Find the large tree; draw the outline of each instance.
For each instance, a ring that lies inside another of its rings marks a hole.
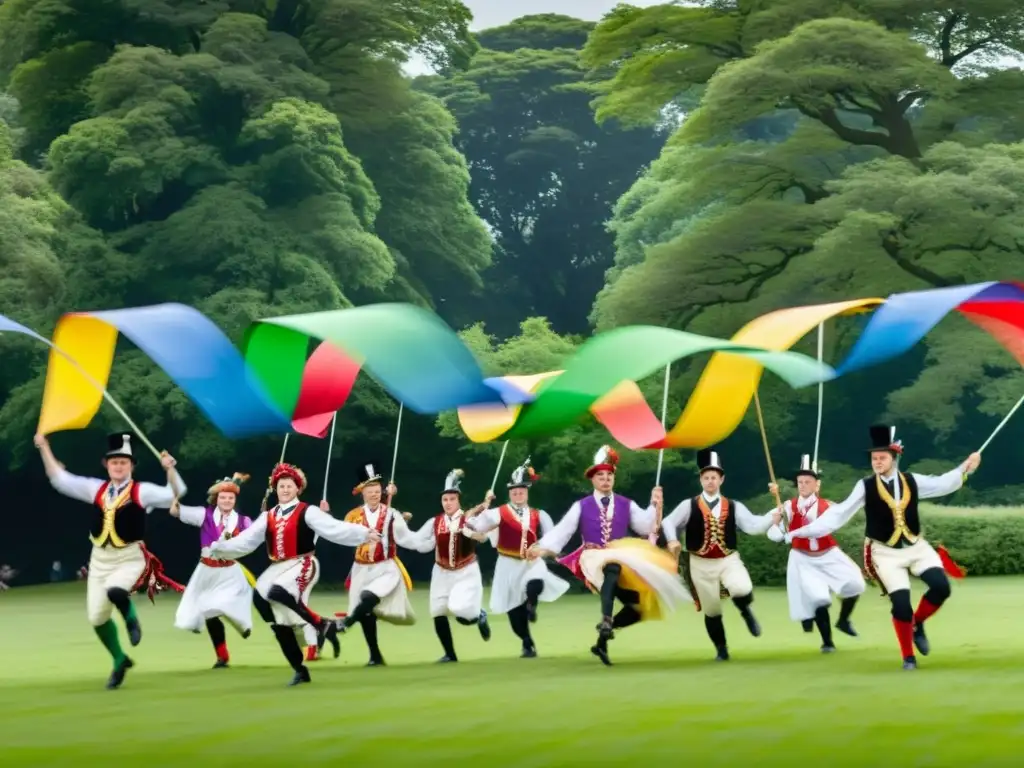
[[[1024,50],[1021,34],[1024,11],[1017,3],[995,0],[962,11],[936,3],[853,2],[842,3],[772,0],[758,3],[703,3],[698,7],[660,6],[647,9],[620,7],[594,30],[584,57],[593,66],[617,66],[613,86],[598,104],[598,117],[655,121],[670,101],[698,86],[703,95],[647,174],[619,202],[612,225],[617,237],[617,262],[591,316],[599,328],[630,322],[662,323],[725,336],[759,313],[786,306],[1024,275],[1024,242],[1013,235],[1022,222],[1015,205],[1019,148],[1011,144],[1024,138],[1018,115],[1024,72],[991,69],[994,58]],[[831,412],[838,419],[853,406],[870,418],[898,415],[936,438],[947,438],[961,415],[991,414],[1006,406],[1006,393],[988,389],[978,401],[979,376],[1016,370],[1013,360],[979,330],[949,321],[927,338],[928,366],[918,378],[922,358],[913,356],[884,377],[887,385],[877,394],[843,381],[829,387]],[[751,140],[744,133],[751,120],[793,115],[793,126],[782,141]],[[835,360],[857,334],[849,320],[829,327],[828,355]],[[785,419],[791,434],[808,420]],[[969,340],[970,354],[948,354]],[[878,399],[894,389],[886,405]]]
[[[487,294],[470,304],[476,317],[486,319],[489,329],[500,335],[513,334],[524,314],[545,316],[559,332],[581,333],[587,329],[586,312],[613,258],[612,238],[604,227],[615,201],[633,182],[642,168],[656,156],[663,140],[659,132],[650,128],[624,129],[611,122],[603,126],[595,125],[589,105],[597,84],[589,81],[578,57],[594,24],[555,14],[522,17],[507,25],[483,31],[477,36],[482,47],[466,71],[420,80],[421,88],[442,96],[459,121],[458,145],[470,163],[472,178],[471,196],[476,208],[491,228],[496,245],[495,265],[485,273]]]

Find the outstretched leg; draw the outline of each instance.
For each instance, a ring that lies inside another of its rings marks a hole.
[[[942,568],[936,567],[924,571],[920,576],[921,580],[928,586],[928,590],[921,599],[913,617],[914,627],[914,642],[917,648],[926,657],[930,651],[930,645],[924,632],[924,622],[937,612],[940,608],[951,595],[951,587],[948,577]]]
[[[361,622],[364,616],[372,615],[373,610],[381,601],[377,595],[369,591],[363,591],[360,596],[360,601],[352,612],[341,620],[339,628],[342,632]]]
[[[757,637],[761,635],[761,628],[750,607],[754,599],[752,591],[748,594],[733,598],[733,602],[739,611],[745,622],[752,636]]]
[[[213,668],[223,668],[228,666],[229,662],[229,656],[226,645],[226,634],[225,627],[220,618],[216,617],[205,620],[205,624],[211,640],[214,646],[217,660]]]
[[[320,639],[317,646],[322,646],[324,639],[329,640],[334,648],[334,655],[336,659],[340,654],[340,645],[337,639],[337,628],[334,622],[326,620],[314,612],[307,606],[299,601],[280,585],[275,584],[268,592],[268,599],[278,603],[292,611],[305,621],[317,628]]]
[[[120,587],[113,587],[107,590],[108,599],[118,610],[124,618],[130,641],[132,646],[136,646],[141,642],[142,634],[141,626],[136,613],[135,607],[131,599],[130,592]]]

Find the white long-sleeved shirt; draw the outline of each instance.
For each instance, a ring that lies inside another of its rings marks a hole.
[[[382,504],[375,510],[364,504],[362,509],[370,529],[376,529],[381,511],[385,509],[384,514],[391,515],[393,522],[392,528],[395,542],[398,546],[416,551],[418,539],[408,526],[401,512],[391,507],[386,507]],[[388,520],[385,520],[381,534],[384,552],[388,551],[390,545]]]
[[[338,520],[318,507],[309,504],[306,510],[304,520],[314,533],[338,545],[356,547],[366,542],[369,538],[370,528]],[[268,512],[264,511],[245,532],[234,538],[215,542],[209,549],[209,556],[221,559],[233,559],[242,557],[252,552],[265,542]],[[299,503],[294,501],[286,506],[276,508],[279,514],[286,516],[292,512]]]
[[[808,525],[786,534],[785,541],[789,544],[795,537],[815,539],[832,533],[848,522],[863,505],[866,497],[863,480],[857,482],[851,493],[843,502],[829,507],[824,514]],[[942,475],[926,475],[911,473],[917,485],[919,499],[935,498],[951,494],[963,486],[964,470],[962,464]],[[897,475],[899,469],[895,468],[881,478],[883,482],[891,482]],[[901,490],[899,482],[895,482],[893,497],[898,504],[901,498]]]
[[[487,509],[476,516],[467,520],[467,525],[479,533],[487,533],[498,527],[501,521],[500,506]],[[542,537],[548,534],[554,527],[553,520],[545,510],[538,510],[538,519],[539,535]],[[520,524],[526,528],[529,524],[529,506],[525,505],[519,510],[513,505],[508,503],[509,508],[517,514]]]
[[[90,504],[94,503],[96,496],[106,480],[75,475],[60,467],[49,479],[53,488],[65,496]],[[177,497],[185,494],[187,488],[176,470],[172,470],[179,490],[177,494],[171,484],[161,486],[147,482],[138,483],[140,504],[149,512],[154,508],[169,508]],[[108,491],[114,498],[121,493],[131,480],[126,480],[115,486],[112,481]]]
[[[772,513],[770,512],[762,516],[755,515],[741,502],[729,499],[732,511],[735,515],[736,524],[739,529],[750,535],[763,535],[772,526]],[[662,529],[665,534],[667,542],[678,541],[678,533],[688,522],[692,513],[692,499],[684,499],[662,522]],[[717,521],[721,516],[720,494],[709,496],[702,492],[702,496],[709,507],[713,516]]]
[[[812,521],[819,517],[819,498],[813,493],[806,497],[797,497],[797,506],[802,515]],[[785,542],[785,534],[778,525],[773,524],[768,530],[767,535],[770,540],[777,543]],[[784,502],[782,510],[787,524],[792,522],[792,510],[789,502]],[[820,547],[817,537],[810,540],[810,551],[817,551]],[[826,500],[830,507],[834,503]]]
[[[580,501],[576,501],[569,509],[559,522],[544,535],[537,543],[538,548],[560,553],[579,528],[581,509]],[[656,507],[652,504],[646,509],[640,507],[636,502],[630,501],[629,515],[630,519],[630,526],[639,536],[647,536],[653,531],[656,515]],[[614,497],[609,502],[606,514],[609,520],[614,519]],[[595,491],[593,496],[600,506],[601,498],[605,495]],[[609,494],[612,498],[616,494]]]
[[[436,548],[435,517],[430,519],[407,539],[408,544],[401,545],[406,548],[423,553],[431,552]],[[475,529],[470,526],[471,519],[465,519],[465,513],[461,509],[447,518],[447,524],[449,528],[453,528],[461,523],[460,534],[468,538],[474,538]]]

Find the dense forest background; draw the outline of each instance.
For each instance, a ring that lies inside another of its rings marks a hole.
[[[255,318],[400,300],[431,308],[461,332],[490,374],[550,371],[591,333],[641,322],[727,338],[756,315],[782,307],[1024,275],[1024,35],[1024,7],[1016,0],[844,0],[722,0],[639,8],[622,4],[597,24],[551,13],[472,33],[470,11],[457,0],[0,0],[0,311],[46,335],[62,312],[181,301],[208,314],[235,339]],[[916,470],[943,470],[975,448],[1024,391],[1024,379],[1010,354],[960,317],[949,317],[910,355],[826,386],[821,447],[828,495],[841,497],[865,466],[866,426],[877,419],[896,422]],[[0,444],[6,512],[0,559],[23,571],[18,583],[44,579],[53,559],[75,569],[86,559],[85,509],[50,490],[31,446],[47,359],[39,344],[8,334],[0,339]],[[254,512],[282,438],[227,442],[143,355],[126,344],[118,353],[111,390],[153,440],[175,453],[196,503],[211,480],[238,469],[255,477],[243,501]],[[396,505],[423,521],[435,512],[445,473],[461,465],[474,498],[489,486],[501,445],[468,444],[451,413],[425,418],[405,413],[398,451]],[[355,467],[368,459],[390,462],[398,405],[365,376],[338,420],[328,495],[336,511],[348,509]],[[532,499],[558,516],[587,487],[581,473],[607,434],[590,422],[550,440],[511,444],[502,479],[528,453],[543,477]],[[760,390],[776,469],[786,475],[814,442],[817,389],[794,390],[768,375]],[[957,504],[1024,502],[1016,458],[1024,427],[1019,419],[1002,432]],[[729,473],[727,492],[767,509],[767,469],[753,412],[721,449]],[[88,430],[53,436],[55,450],[73,472],[98,472],[104,433],[124,426],[105,409]],[[149,541],[175,577],[186,578],[196,557],[195,533],[157,510]],[[654,478],[656,452],[625,454],[618,488],[645,502]],[[669,505],[696,491],[692,452],[668,452],[663,480]],[[310,474],[310,501],[321,494],[326,441],[295,437],[287,454]],[[707,359],[674,365],[668,417],[678,416]],[[849,349],[864,320],[842,319],[826,328],[825,359],[834,363]],[[325,547],[326,579],[343,580],[351,553]],[[435,74],[411,79],[402,70],[412,55],[428,62]],[[640,383],[657,409],[662,377]],[[140,479],[160,479],[148,455],[138,468]],[[413,575],[426,576],[430,559],[411,557]],[[795,349],[815,355],[814,333]]]

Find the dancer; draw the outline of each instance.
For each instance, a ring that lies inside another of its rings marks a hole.
[[[864,555],[865,570],[890,598],[892,618],[905,670],[918,669],[914,646],[923,655],[928,655],[931,647],[924,630],[924,622],[939,610],[952,592],[947,574],[961,579],[965,574],[942,547],[934,548],[922,537],[918,504],[920,500],[948,495],[961,488],[967,477],[977,469],[981,461],[980,453],[973,453],[961,464],[943,475],[937,476],[901,472],[898,461],[904,450],[902,442],[896,439],[894,426],[874,425],[869,428],[871,446],[868,450],[874,474],[859,481],[845,501],[831,507],[814,521],[786,534],[785,540],[788,544],[797,538],[814,539],[830,534],[849,521],[862,506],[865,510],[866,520]],[[909,574],[919,577],[929,587],[916,609],[912,608]]]
[[[141,585],[149,581],[152,596],[161,584],[155,573],[163,571],[147,553],[143,544],[147,513],[153,508],[169,508],[186,487],[174,468],[175,460],[165,451],[159,461],[168,473],[168,485],[162,486],[132,480],[135,463],[131,433],[117,433],[108,436],[108,449],[103,460],[108,480],[75,475],[67,471],[56,459],[45,436],[37,434],[34,439],[51,484],[59,493],[94,506],[90,538],[92,545],[87,576],[87,616],[97,635],[113,659],[114,666],[106,687],[113,690],[120,687],[128,670],[135,664],[122,650],[116,626],[111,617],[114,606],[122,614],[132,647],[141,643],[142,629],[130,594]]]
[[[453,615],[457,622],[465,626],[476,625],[483,639],[487,641],[492,637],[487,614],[482,608],[483,594],[483,581],[476,555],[476,544],[487,537],[474,531],[467,523],[467,518],[477,514],[488,506],[494,494],[488,493],[485,501],[467,511],[461,509],[461,481],[464,476],[462,469],[455,469],[447,475],[441,497],[442,513],[433,517],[414,533],[409,548],[422,552],[435,551],[435,564],[431,576],[429,600],[435,631],[444,651],[439,663],[458,662],[448,616]]]
[[[697,453],[698,470],[703,492],[695,498],[682,501],[662,523],[669,551],[678,558],[683,546],[678,540],[679,531],[685,528],[685,546],[688,554],[684,574],[694,593],[696,610],[703,611],[706,631],[716,649],[716,661],[728,661],[729,655],[722,611],[722,589],[726,591],[741,614],[752,636],[759,637],[762,630],[752,611],[753,587],[749,574],[737,550],[737,528],[750,535],[764,535],[772,524],[780,523],[781,515],[779,509],[757,517],[743,504],[722,496],[719,492],[725,476],[718,451],[705,449]],[[695,508],[700,515],[691,514]]]
[[[415,614],[408,596],[412,583],[407,571],[397,556],[396,544],[407,548],[417,542],[406,523],[406,517],[391,506],[382,504],[382,477],[373,462],[358,467],[358,482],[352,493],[362,495],[363,505],[350,511],[345,518],[347,522],[364,526],[377,532],[381,538],[378,543],[357,548],[348,586],[349,600],[347,616],[338,623],[342,633],[358,623],[361,627],[369,652],[368,666],[379,666],[385,663],[378,644],[377,625],[378,619],[397,625],[410,625],[415,623]],[[389,483],[388,490],[389,500],[397,494],[397,487]]]
[[[495,508],[489,508],[466,523],[479,533],[486,534],[496,529],[496,546],[498,555],[491,587],[490,614],[507,613],[512,630],[522,642],[521,658],[533,658],[537,656],[536,646],[531,635],[529,624],[537,620],[538,601],[553,602],[567,592],[569,583],[550,572],[542,560],[527,558],[527,553],[541,535],[547,534],[555,526],[547,512],[530,507],[528,501],[529,488],[539,479],[528,459],[513,471],[508,485],[509,503]]]
[[[244,639],[250,636],[252,628],[252,587],[244,567],[233,559],[214,559],[208,555],[208,549],[213,542],[238,536],[252,525],[251,518],[239,514],[236,507],[242,484],[249,479],[248,475],[236,473],[217,482],[207,490],[207,506],[173,505],[169,513],[185,524],[200,528],[201,557],[189,581],[176,613],[175,627],[198,634],[204,622],[217,656],[213,669],[229,667],[230,658],[226,643],[224,617]]]
[[[671,556],[644,540],[627,538],[630,529],[646,538],[654,527],[657,510],[662,501],[662,488],[652,489],[651,502],[646,510],[628,498],[612,493],[619,456],[608,446],[602,446],[584,476],[592,481],[594,492],[573,504],[563,518],[531,548],[529,556],[555,557],[579,529],[583,545],[570,555],[559,560],[592,590],[600,594],[602,619],[597,626],[598,640],[589,650],[607,666],[612,664],[608,652],[608,641],[614,638],[614,630],[627,627],[641,621],[661,619],[664,608],[671,609],[691,597],[678,578],[676,563]],[[615,599],[623,603],[623,608],[613,616]]]
[[[210,557],[235,558],[250,554],[264,541],[272,564],[257,579],[256,590],[270,605],[272,612],[272,628],[284,656],[295,672],[289,686],[312,681],[295,632],[305,623],[315,625],[319,634],[332,642],[336,657],[340,654],[335,623],[311,611],[305,601],[319,579],[319,562],[315,553],[315,537],[319,536],[342,546],[354,546],[379,540],[379,534],[364,527],[336,520],[330,515],[328,502],[324,499],[318,508],[298,500],[307,483],[305,475],[300,468],[280,462],[272,471],[269,484],[277,496],[278,504],[260,515],[247,530],[235,538],[215,541],[210,548]]]
[[[816,624],[822,641],[821,651],[828,654],[835,651],[829,612],[833,592],[841,598],[840,614],[835,628],[851,636],[857,636],[850,619],[859,597],[865,591],[865,583],[859,567],[839,547],[834,537],[829,535],[816,539],[797,538],[793,540],[787,567],[787,593],[791,618],[802,623],[805,632],[811,632]],[[812,464],[810,455],[803,455],[795,479],[798,496],[790,500],[783,508],[789,530],[796,530],[813,521],[831,506],[832,502],[819,497],[821,482],[817,464]],[[785,535],[779,525],[772,525],[767,534],[772,541],[783,542]],[[778,494],[777,485],[769,483],[769,492]]]

